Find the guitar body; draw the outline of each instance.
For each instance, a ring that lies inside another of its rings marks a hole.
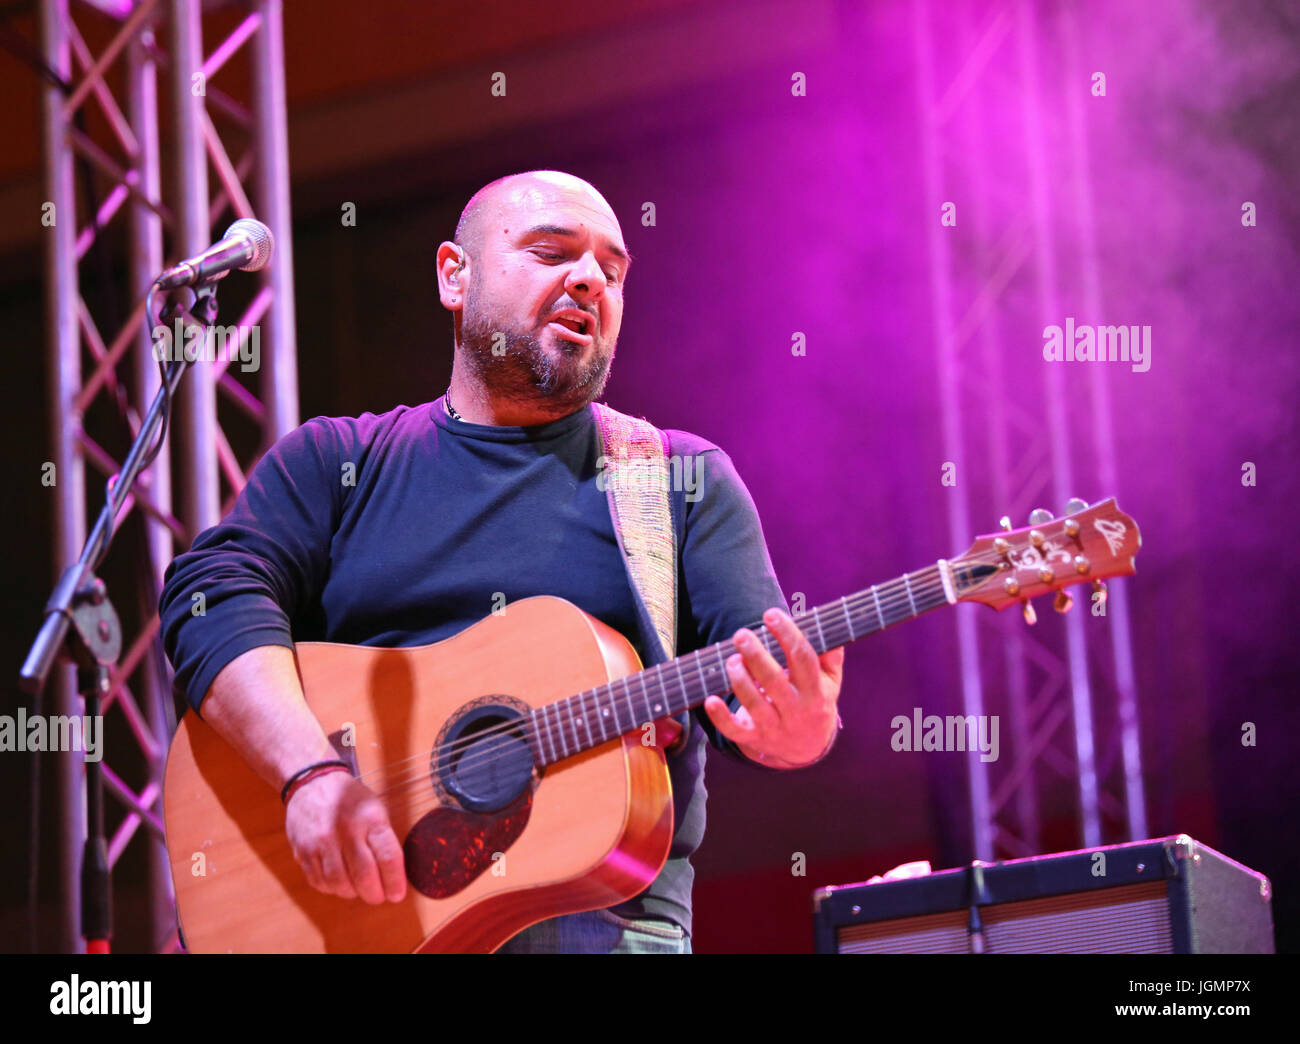
[[[417,648],[389,649],[300,642],[295,652],[306,701],[342,753],[355,757],[356,773],[383,801],[406,854],[407,896],[402,902],[377,905],[325,895],[309,886],[287,843],[280,795],[248,767],[237,752],[194,714],[184,716],[168,755],[163,796],[166,837],[183,937],[192,952],[490,952],[527,926],[560,914],[607,907],[638,894],[659,874],[672,841],[673,805],[663,748],[643,745],[638,731],[544,768],[504,808],[465,808],[494,781],[470,775],[468,792],[459,790],[431,764],[431,754],[478,721],[480,728],[504,728],[492,713],[503,706],[521,713],[641,670],[635,651],[621,635],[562,599],[541,597],[522,600],[445,641]]]

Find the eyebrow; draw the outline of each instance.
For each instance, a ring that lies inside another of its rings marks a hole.
[[[542,224],[533,226],[522,233],[521,239],[549,235],[575,239],[578,235],[576,230],[558,225]],[[633,259],[628,252],[609,239],[603,239],[602,243],[603,247],[622,261],[626,267],[630,268]]]

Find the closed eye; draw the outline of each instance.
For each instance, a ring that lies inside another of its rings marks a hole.
[[[566,255],[561,253],[552,252],[538,249],[534,249],[530,251],[540,258],[547,261],[559,261],[564,259]],[[619,281],[619,272],[612,270],[606,270],[604,273],[608,282],[616,285]]]

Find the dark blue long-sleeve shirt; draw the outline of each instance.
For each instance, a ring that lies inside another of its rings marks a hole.
[[[439,401],[355,418],[315,418],[277,442],[254,468],[231,513],[169,566],[159,606],[164,639],[181,690],[196,710],[223,666],[251,648],[313,640],[387,647],[422,645],[452,636],[508,602],[540,594],[565,598],[626,636],[648,667],[664,657],[640,598],[635,596],[614,533],[606,495],[597,482],[600,436],[591,406],[547,425],[526,428],[478,425],[449,418]],[[671,502],[679,549],[677,655],[729,638],[740,627],[755,625],[769,606],[787,607],[773,572],[753,502],[725,452],[698,436],[670,430],[670,453],[682,459]],[[698,708],[680,719],[688,726],[685,741],[667,756],[675,803],[675,833],[668,861],[656,880],[639,897],[613,908],[623,916],[664,916],[691,931],[691,855],[700,845],[705,825],[704,740],[751,765]]]

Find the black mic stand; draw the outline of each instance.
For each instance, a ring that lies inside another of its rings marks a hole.
[[[163,381],[118,474],[108,479],[105,503],[76,563],[64,570],[45,606],[45,620],[21,668],[19,687],[34,698],[35,712],[39,716],[45,683],[60,653],[77,665],[78,689],[83,698],[85,720],[99,716],[101,698],[110,691],[112,671],[121,653],[121,625],[104,583],[94,572],[103,562],[115,532],[115,522],[141,471],[152,462],[162,443],[174,393],[191,361],[186,359],[182,343],[173,343],[170,360],[163,370]],[[85,766],[87,829],[81,872],[82,933],[88,953],[109,953],[111,933],[111,881],[103,819],[103,783],[100,761],[86,761]],[[215,322],[217,311],[215,280],[194,288],[192,303],[169,302],[159,317],[168,323],[182,314],[208,328]],[[154,286],[149,292],[145,316],[152,322]]]

